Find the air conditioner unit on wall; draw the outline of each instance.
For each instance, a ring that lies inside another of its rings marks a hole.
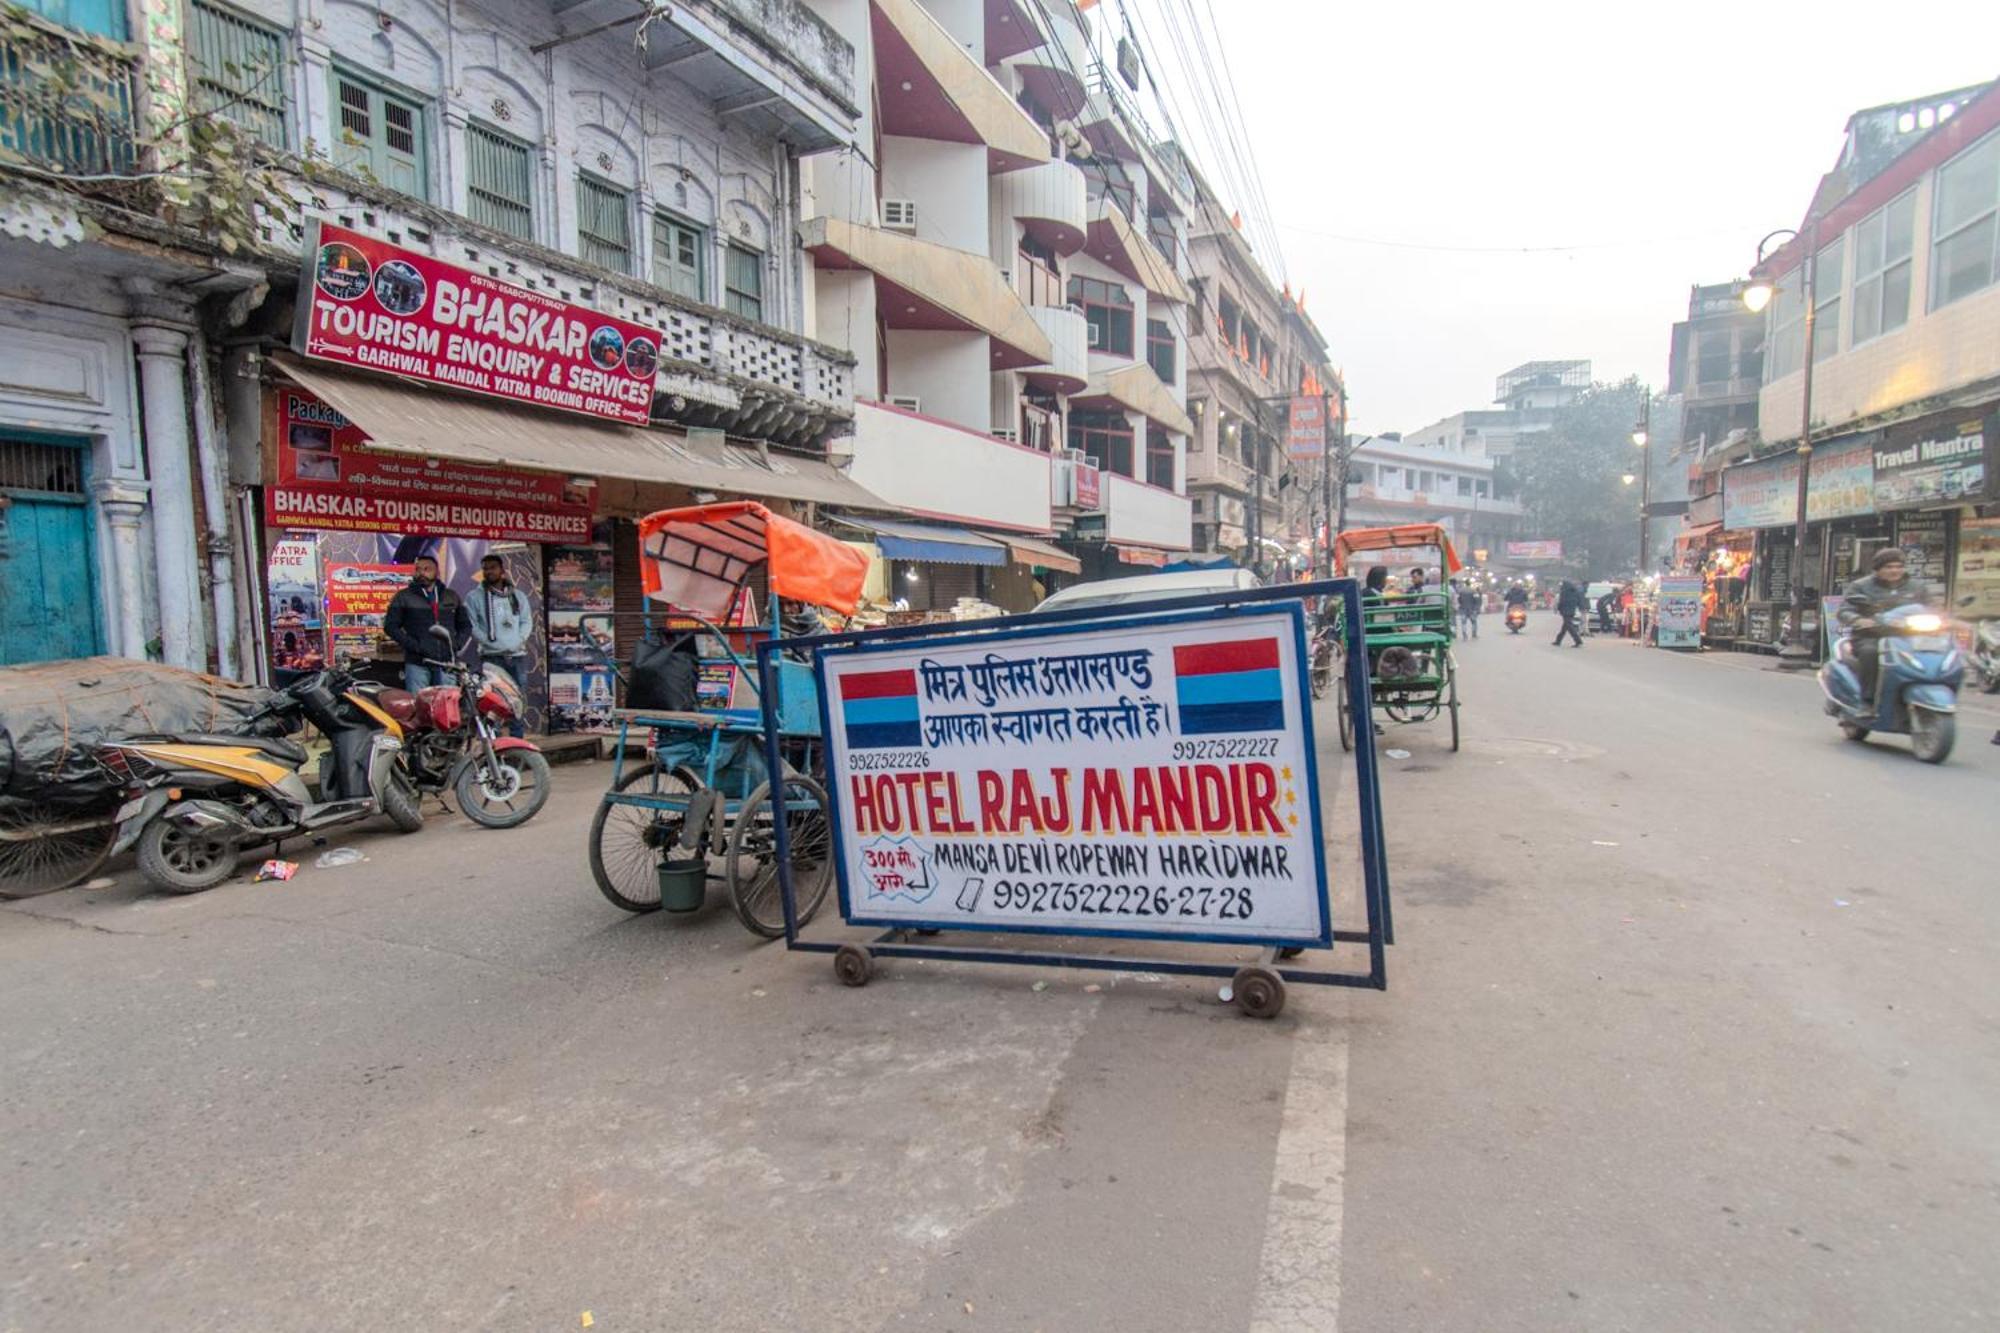
[[[996,428],[990,432],[994,438],[1011,443],[1017,442],[1017,431],[1010,428]]]
[[[884,199],[881,204],[882,225],[886,229],[905,231],[915,231],[917,224],[917,205],[913,199]]]
[[[1092,324],[1088,328],[1088,347],[1095,349],[1101,347],[1103,330],[1101,326]]]
[[[890,395],[887,400],[888,404],[893,407],[912,412],[922,412],[922,402],[920,397],[912,395]]]

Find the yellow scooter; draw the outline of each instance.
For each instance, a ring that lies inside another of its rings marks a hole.
[[[403,745],[401,726],[340,671],[310,673],[276,693],[270,703],[246,720],[244,734],[193,734],[141,737],[101,746],[97,761],[124,783],[126,799],[116,816],[119,827],[114,853],[136,843],[140,869],[159,889],[180,894],[200,892],[221,883],[233,873],[240,850],[385,813],[403,832],[415,832],[423,824],[418,795],[395,760]],[[303,747],[279,734],[297,730],[301,721],[312,723],[331,744],[319,762],[317,799],[301,772],[309,757]]]

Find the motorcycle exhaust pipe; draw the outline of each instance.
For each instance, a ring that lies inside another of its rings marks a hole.
[[[253,830],[239,817],[226,807],[207,802],[197,802],[169,808],[162,817],[187,830],[213,837],[218,836],[240,839],[249,836]]]

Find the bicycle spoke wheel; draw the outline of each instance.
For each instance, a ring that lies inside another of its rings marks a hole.
[[[647,765],[626,773],[614,790],[624,794],[673,799],[680,809],[663,810],[613,801],[608,794],[600,805],[591,825],[589,856],[593,876],[602,894],[616,906],[633,913],[657,911],[661,905],[658,866],[669,850],[678,844],[685,821],[685,806],[701,785],[686,769],[663,773]]]
[[[765,784],[745,800],[732,830],[725,873],[735,912],[747,929],[768,939],[784,935],[784,918],[778,869],[771,785]],[[826,796],[818,783],[801,774],[784,778],[783,797],[797,922],[802,925],[811,920],[823,901],[834,874],[831,826]]]
[[[35,802],[0,800],[0,898],[23,898],[61,889],[90,876],[108,856],[118,830],[108,813],[61,811]]]

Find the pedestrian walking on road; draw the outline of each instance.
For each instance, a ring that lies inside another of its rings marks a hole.
[[[1568,635],[1573,641],[1573,646],[1582,647],[1583,643],[1578,624],[1578,619],[1585,609],[1586,599],[1584,592],[1573,581],[1565,579],[1561,583],[1557,598],[1556,609],[1561,619],[1560,628],[1551,646],[1561,646],[1564,636]]]
[[[472,632],[482,664],[493,663],[506,671],[518,687],[525,682],[527,662],[525,647],[532,631],[532,620],[527,599],[508,578],[502,557],[491,552],[481,559],[481,580],[466,605]],[[515,716],[507,723],[510,736],[525,736],[525,722]]]
[[[1457,595],[1457,606],[1461,630],[1467,637],[1475,638],[1478,636],[1479,618],[1482,600],[1480,594],[1466,583],[1461,581],[1458,586]]]

